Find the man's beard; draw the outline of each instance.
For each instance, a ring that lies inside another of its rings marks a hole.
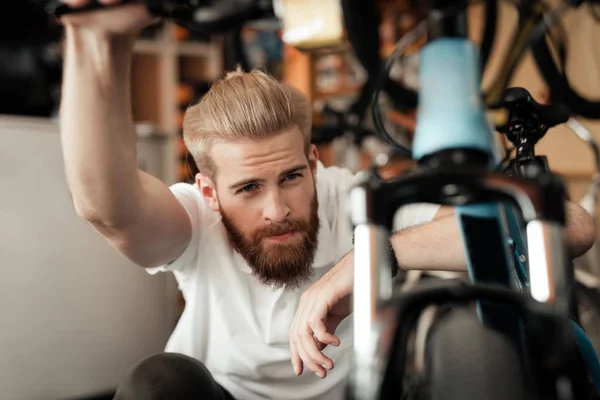
[[[221,210],[222,221],[226,229],[231,246],[247,261],[254,274],[262,283],[278,288],[285,286],[295,288],[311,277],[313,263],[318,243],[317,237],[320,226],[318,214],[318,201],[316,192],[311,204],[309,221],[290,219],[278,224],[273,224],[253,232],[249,235],[243,233],[227,215]],[[294,231],[298,237],[293,237],[287,242],[265,244],[263,238],[280,235]]]

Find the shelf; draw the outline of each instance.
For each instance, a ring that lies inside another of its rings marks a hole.
[[[162,51],[163,43],[157,40],[147,39],[141,39],[137,40],[134,46],[134,52],[138,54],[160,54]]]
[[[358,84],[346,84],[344,85],[339,85],[342,87],[326,88],[318,89],[318,93],[323,96],[345,95],[349,95],[358,93],[362,88],[362,86]]]
[[[214,44],[198,42],[189,42],[185,43],[179,43],[177,46],[177,53],[182,56],[203,57],[213,57],[218,56],[219,52],[218,46]]]
[[[135,53],[140,54],[153,54],[157,55],[174,52],[176,54],[181,56],[196,57],[216,57],[219,53],[219,49],[217,45],[208,43],[196,42],[170,42],[159,40],[145,39],[141,39],[136,41],[134,48]]]

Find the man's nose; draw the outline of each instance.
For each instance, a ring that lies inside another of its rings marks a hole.
[[[267,203],[264,209],[264,218],[270,222],[275,223],[280,223],[284,221],[289,216],[290,210],[288,206],[285,197],[278,191],[272,191],[267,197]]]

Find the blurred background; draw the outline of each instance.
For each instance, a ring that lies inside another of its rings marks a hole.
[[[138,360],[162,350],[185,305],[171,276],[150,276],[124,259],[75,215],[64,177],[58,123],[62,67],[62,28],[36,1],[24,0],[11,2],[11,10],[0,15],[0,233],[0,249],[3,262],[0,283],[0,398],[10,400],[75,400],[109,398],[121,375]],[[213,81],[239,65],[245,69],[260,68],[301,89],[308,97],[314,109],[314,137],[324,165],[340,165],[356,171],[375,165],[386,180],[414,166],[413,161],[395,151],[375,135],[369,110],[371,97],[362,91],[401,36],[416,26],[424,11],[419,3],[411,0],[382,0],[362,14],[365,32],[353,40],[341,23],[339,1],[288,0],[280,2],[304,11],[284,21],[271,12],[225,31],[195,31],[165,20],[143,31],[136,43],[132,74],[132,106],[139,137],[139,167],[169,183],[193,180],[196,168],[181,139],[181,124],[186,107],[205,93]],[[569,52],[565,67],[572,85],[583,95],[600,98],[600,64],[598,12],[591,7],[566,13],[563,19]],[[551,169],[563,175],[572,199],[578,202],[587,193],[595,173],[594,159],[589,147],[563,125],[551,130],[540,142],[537,153],[547,155]],[[399,87],[381,94],[381,111],[388,130],[409,147],[415,124],[415,95],[404,91],[417,88],[418,44],[414,52],[392,71],[392,79]],[[496,73],[505,56],[518,17],[513,5],[499,2],[496,39],[483,80],[484,88]],[[301,17],[308,21],[317,18],[330,19],[327,46],[310,47],[308,43],[285,37],[284,25],[302,24]],[[548,99],[549,92],[530,54],[526,54],[511,79],[510,86],[524,86],[540,103]],[[483,4],[473,4],[468,11],[470,34],[475,42],[482,43]],[[362,40],[379,44],[369,50],[378,57],[373,70],[370,55],[356,43]],[[600,121],[583,120],[596,138],[600,138]]]

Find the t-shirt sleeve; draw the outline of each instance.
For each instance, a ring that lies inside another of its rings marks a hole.
[[[393,226],[393,232],[397,232],[404,229],[432,221],[440,207],[438,204],[424,203],[414,203],[402,207],[398,209],[394,217]]]
[[[169,188],[187,213],[191,223],[192,235],[190,242],[181,255],[171,262],[161,266],[147,269],[148,273],[153,275],[159,272],[173,272],[178,281],[186,278],[197,263],[197,257],[201,240],[201,227],[206,226],[209,215],[209,210],[197,186],[186,183],[176,183]]]
[[[319,211],[328,223],[328,228],[329,235],[324,235],[325,239],[330,238],[331,242],[331,249],[336,260],[338,260],[350,251],[353,246],[353,230],[348,207],[349,193],[350,189],[357,183],[357,176],[347,169],[334,166],[325,167],[319,161],[317,172],[317,180],[319,196]]]
[[[323,203],[327,204],[327,213],[333,223],[334,235],[338,237],[345,237],[349,231],[351,236],[352,228],[349,215],[349,190],[358,183],[358,175],[351,172],[350,170],[333,166],[325,168],[320,164],[320,177],[325,185],[323,192],[328,193],[327,200]],[[394,216],[392,233],[410,227],[432,221],[440,207],[438,204],[422,203],[417,203],[400,207]]]

